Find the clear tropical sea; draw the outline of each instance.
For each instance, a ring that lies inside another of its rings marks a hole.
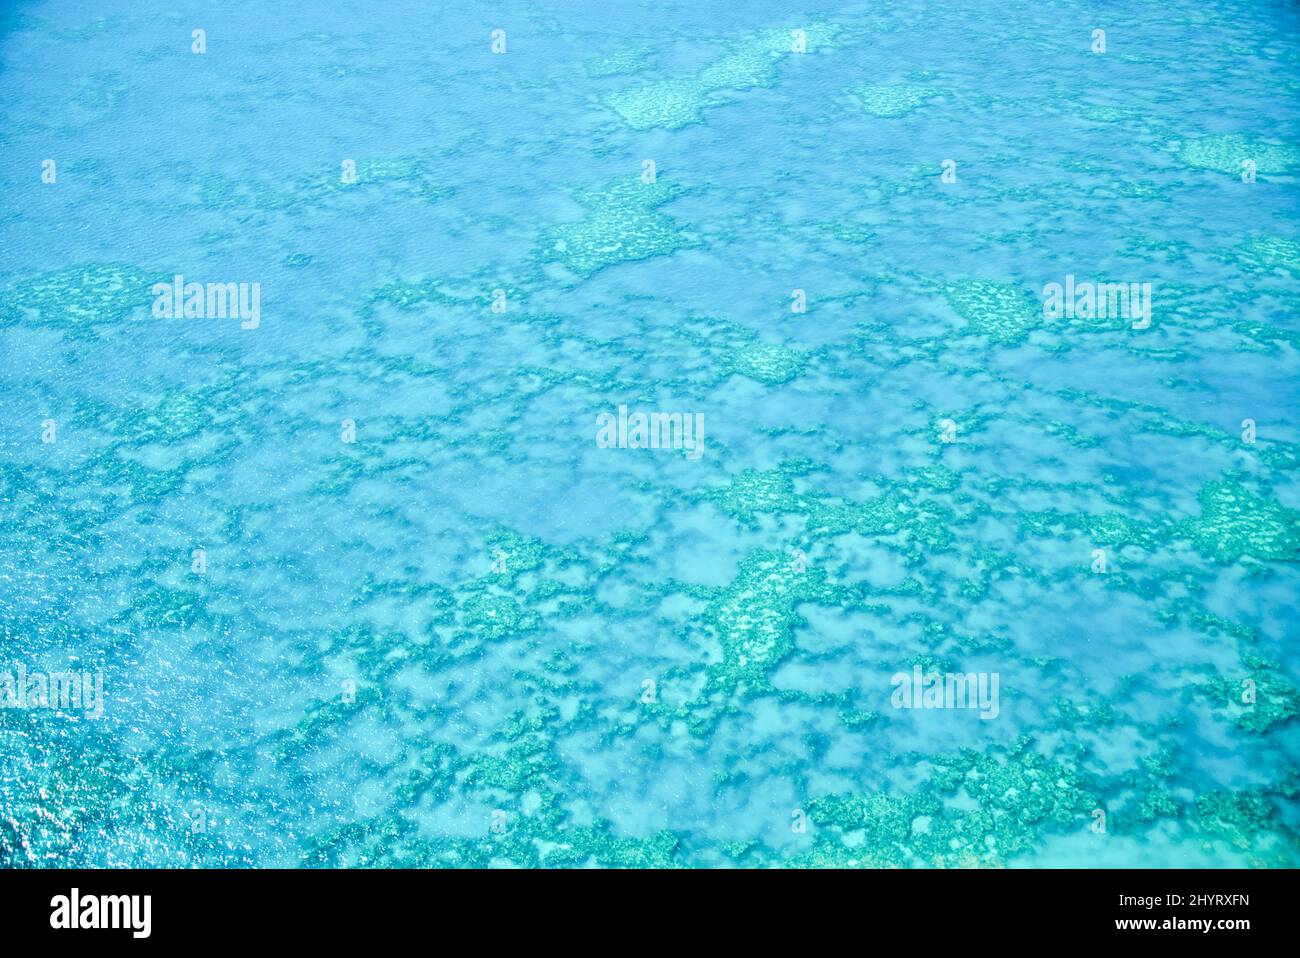
[[[1300,631],[1300,10],[1284,2],[503,3],[9,0],[0,23],[0,865],[19,866],[1257,866],[1300,865]],[[1045,289],[1113,284],[1142,295],[1045,310]],[[79,678],[80,705],[48,692],[56,674]],[[634,419],[658,412],[651,449]]]

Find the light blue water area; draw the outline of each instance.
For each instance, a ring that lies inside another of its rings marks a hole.
[[[801,866],[1293,866],[1300,862],[1295,609],[1300,575],[1300,230],[1300,17],[1291,3],[652,3],[179,3],[9,2],[0,26],[0,703],[16,704],[7,674],[102,673],[103,718],[31,700],[0,710],[0,861],[6,865]],[[1150,316],[1045,315],[1044,287],[1074,282],[1152,284]],[[178,274],[196,284],[258,284],[258,315],[158,317],[158,290]],[[993,707],[907,708],[896,691],[915,670],[998,684]],[[667,413],[664,449],[600,435],[599,415]]]

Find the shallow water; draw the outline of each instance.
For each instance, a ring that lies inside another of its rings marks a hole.
[[[1300,577],[1300,231],[1300,16],[1290,3],[809,4],[441,4],[225,4],[11,2],[0,22],[0,703],[17,704],[18,674],[98,673],[104,708],[0,708],[0,862],[6,865],[797,866],[1294,866],[1300,863],[1295,604]],[[1149,316],[1046,315],[1044,288],[1071,282],[1151,284]],[[158,316],[175,275],[210,284],[258,284],[257,314]],[[971,677],[994,697],[965,708],[896,708],[913,672]],[[704,425],[665,448],[634,448],[618,428],[619,406]]]

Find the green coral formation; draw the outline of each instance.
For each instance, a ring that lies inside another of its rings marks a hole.
[[[1293,276],[1300,276],[1300,241],[1285,237],[1273,236],[1252,237],[1241,244],[1236,251],[1236,260],[1251,271],[1281,270]]]
[[[720,101],[717,95],[723,91],[766,86],[773,82],[778,61],[794,54],[795,38],[789,30],[767,30],[736,43],[728,53],[699,72],[696,76],[666,79],[645,86],[609,94],[604,101],[631,128],[639,130],[659,128],[673,130],[699,121],[704,109]],[[818,22],[803,28],[806,51],[810,53],[831,43],[839,31],[837,26]]]
[[[418,748],[407,760],[411,766],[403,791],[403,812],[386,818],[349,823],[323,833],[312,841],[303,863],[314,866],[411,867],[587,867],[666,868],[678,866],[679,836],[665,829],[641,839],[617,835],[608,821],[599,819],[578,824],[566,808],[563,793],[564,771],[555,758],[555,734],[579,721],[563,719],[555,708],[544,708],[531,717],[517,712],[497,728],[484,749],[472,755],[448,745]],[[430,838],[419,826],[414,806],[442,805],[458,793],[472,795],[481,817],[472,835]]]
[[[1259,866],[1276,865],[1278,861],[1267,861],[1261,853],[1277,847],[1276,818],[1277,798],[1294,799],[1296,792],[1294,783],[1285,783],[1279,788],[1255,788],[1238,792],[1218,791],[1200,796],[1195,803],[1195,814],[1200,827],[1208,836],[1225,841],[1235,848],[1253,853],[1252,864]]]
[[[307,172],[294,177],[286,184],[280,180],[236,179],[213,173],[203,179],[199,198],[204,209],[228,211],[241,223],[259,222],[270,216],[301,213],[324,206],[344,196],[370,193],[376,189],[396,197],[406,196],[428,202],[435,202],[449,197],[453,191],[437,181],[423,158],[411,156],[352,160],[346,169],[340,165],[326,172]]]
[[[883,118],[894,118],[906,115],[917,109],[935,96],[935,92],[925,87],[912,84],[869,84],[856,87],[850,91],[859,101],[863,109],[872,116]]]
[[[600,78],[636,73],[645,67],[649,51],[642,48],[632,48],[612,53],[608,55],[588,62],[584,67],[589,76]]]
[[[711,670],[711,677],[720,685],[765,684],[770,671],[794,650],[793,629],[801,621],[796,611],[798,604],[816,602],[833,604],[840,591],[827,584],[824,570],[804,567],[789,555],[767,550],[756,550],[742,560],[736,578],[705,610],[703,619],[715,632],[722,648],[723,661]]]
[[[1285,675],[1280,664],[1246,653],[1243,657],[1243,664],[1248,671],[1245,677],[1220,676],[1201,687],[1207,697],[1221,707],[1229,719],[1246,731],[1255,734],[1262,734],[1300,714],[1300,691]]]
[[[1183,143],[1179,155],[1180,161],[1192,167],[1236,175],[1241,175],[1243,161],[1254,161],[1257,173],[1276,174],[1285,173],[1300,167],[1300,148],[1285,144],[1273,143],[1231,132],[1192,138]]]
[[[670,79],[631,90],[609,94],[605,103],[613,110],[633,129],[641,130],[657,128],[676,129],[698,121],[701,113],[708,101],[708,91],[693,79]]]
[[[814,849],[795,862],[806,867],[998,867],[1036,848],[1045,833],[1085,828],[1098,800],[1083,783],[1077,763],[1053,759],[1033,749],[1027,738],[1008,749],[993,749],[983,755],[969,750],[949,759],[936,759],[934,771],[923,785],[910,794],[829,795],[808,801],[808,817],[820,828]]]
[[[1149,550],[1164,542],[1168,531],[1167,524],[1162,522],[1144,522],[1117,512],[1092,515],[1082,514],[1067,515],[1056,511],[1046,511],[1022,514],[1021,523],[1027,533],[1040,536],[1051,535],[1058,529],[1071,529],[1087,536],[1092,544],[1119,549],[1128,546],[1135,546]]]
[[[9,758],[0,769],[0,868],[47,866],[69,861],[84,833],[113,808],[116,777],[124,771],[111,749],[103,752],[104,760],[86,764],[81,757],[88,744],[83,737],[84,723],[74,731],[64,721],[24,710],[6,709],[4,722],[0,722],[0,744]],[[30,769],[40,770],[37,776],[30,775]]]
[[[801,499],[794,492],[793,479],[781,470],[745,470],[733,477],[726,488],[709,494],[723,512],[751,526],[760,514],[798,510]]]
[[[785,514],[803,517],[805,533],[817,537],[856,532],[866,536],[899,537],[898,547],[911,556],[921,549],[936,550],[944,548],[952,539],[951,528],[957,521],[953,513],[939,503],[921,498],[901,482],[878,497],[860,502],[838,502],[824,496],[796,493],[791,475],[796,471],[787,463],[785,469],[764,471],[746,470],[733,477],[727,487],[703,493],[703,499],[716,502],[721,510],[746,524],[753,525],[762,514]]]
[[[213,417],[212,411],[206,406],[203,397],[192,393],[176,391],[165,396],[153,410],[141,410],[125,417],[122,426],[124,440],[129,443],[176,443],[195,437],[211,424]]]
[[[985,281],[967,281],[946,286],[944,293],[951,308],[967,321],[969,330],[973,333],[989,337],[992,341],[1001,345],[1016,345],[1025,341],[1029,333],[1043,324],[1043,309],[1022,287],[1010,284]]]
[[[489,640],[493,640],[531,630],[538,624],[538,617],[522,608],[512,597],[505,595],[484,594],[470,597],[463,606],[463,625],[478,636]]]
[[[606,189],[582,193],[578,199],[587,210],[587,216],[580,222],[555,225],[543,237],[541,255],[544,260],[558,262],[584,279],[607,266],[667,255],[699,245],[670,217],[657,211],[658,207],[681,194],[681,190],[660,179],[646,184],[638,176],[613,181]]]
[[[95,263],[48,272],[20,282],[0,293],[0,327],[19,323],[55,326],[73,334],[84,333],[94,326],[120,323],[150,318],[154,298],[151,289],[155,283],[171,279],[120,263]]]
[[[1300,560],[1300,512],[1283,507],[1277,500],[1250,489],[1234,478],[1208,483],[1198,496],[1202,511],[1199,516],[1187,519],[1179,527],[1179,531],[1190,539],[1197,551],[1219,562],[1233,562],[1247,557],[1264,561],[1272,560],[1293,561]]]
[[[791,348],[771,343],[753,342],[736,351],[729,359],[729,366],[734,372],[768,385],[780,385],[791,381],[799,376],[804,370],[807,360],[805,355]]]

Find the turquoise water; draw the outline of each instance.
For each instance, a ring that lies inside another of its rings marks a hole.
[[[33,700],[0,710],[0,863],[11,866],[1295,866],[1300,860],[1296,599],[1300,578],[1300,206],[1300,12],[1286,3],[652,4],[176,3],[9,2],[0,25],[0,672],[99,674],[103,714]],[[1045,286],[1084,283],[1150,284],[1150,315],[1046,315]],[[981,708],[897,708],[895,675],[996,679],[997,699]],[[258,287],[256,316],[159,306],[175,278]],[[703,426],[649,448],[597,427],[620,408]]]

